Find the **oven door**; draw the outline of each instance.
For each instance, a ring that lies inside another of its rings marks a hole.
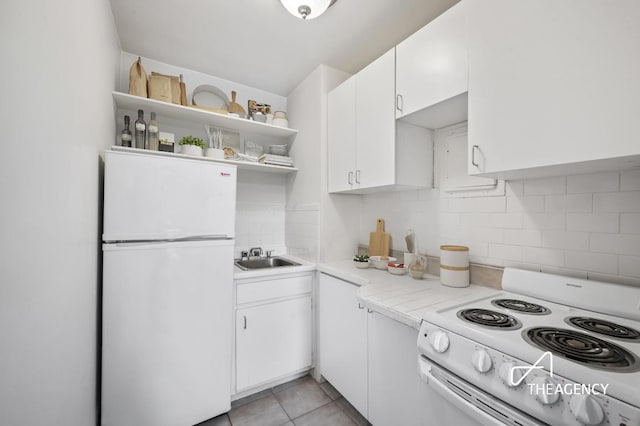
[[[540,426],[545,424],[538,421],[452,374],[423,356],[419,356],[419,373],[424,385],[421,390],[423,411],[421,415],[421,425],[461,424],[468,425],[499,426],[509,425],[518,426]]]

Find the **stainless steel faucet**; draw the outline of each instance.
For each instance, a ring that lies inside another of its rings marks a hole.
[[[258,257],[262,256],[263,252],[263,249],[260,247],[254,247],[249,250],[249,253],[250,257]]]

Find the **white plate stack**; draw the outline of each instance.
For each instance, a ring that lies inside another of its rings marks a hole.
[[[261,163],[280,166],[293,167],[293,161],[291,157],[271,154],[265,154],[260,156],[258,160]]]

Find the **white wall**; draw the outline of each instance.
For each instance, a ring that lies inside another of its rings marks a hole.
[[[327,93],[347,78],[348,74],[321,64],[289,94],[288,100],[290,125],[299,131],[290,153],[299,169],[297,173],[288,176],[287,184],[286,240],[288,253],[314,261],[325,261],[336,260],[353,254],[357,246],[358,227],[353,225],[359,221],[360,197],[328,196],[326,170],[327,162]]]
[[[374,229],[376,217],[385,217],[394,250],[405,250],[404,236],[408,227],[416,231],[421,252],[439,257],[439,244],[462,244],[470,247],[470,257],[473,262],[501,266],[513,266],[592,279],[640,285],[640,170],[514,181],[507,182],[506,195],[495,197],[461,198],[443,198],[437,189],[367,195],[362,198],[360,244],[368,244],[368,233]]]
[[[0,159],[0,308],[0,425],[91,425],[96,423],[97,304],[99,279],[100,169],[99,152],[114,141],[114,112],[111,92],[117,85],[120,49],[108,0],[63,2],[7,0],[0,3],[0,52],[2,56],[2,78],[0,82],[0,115],[3,119],[3,141]]]

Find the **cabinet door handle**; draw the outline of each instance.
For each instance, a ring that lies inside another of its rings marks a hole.
[[[479,164],[476,162],[475,157],[476,148],[477,149],[480,147],[477,145],[473,145],[472,148],[472,158],[471,162],[473,166],[478,167],[479,167]]]
[[[349,185],[353,185],[353,172],[349,172],[348,175],[348,183]]]
[[[367,307],[367,312],[370,313],[374,312],[373,311],[372,309],[368,308]]]
[[[356,170],[355,179],[356,183],[359,184],[360,184],[360,170]]]
[[[364,309],[364,306],[362,304],[358,303],[358,308],[360,309]]]
[[[244,317],[243,315],[243,320],[244,324],[243,325],[243,329],[245,329],[246,331],[247,327],[247,319],[246,314]]]
[[[397,110],[399,110],[401,113],[403,110],[403,98],[401,94],[397,94],[396,106]]]

